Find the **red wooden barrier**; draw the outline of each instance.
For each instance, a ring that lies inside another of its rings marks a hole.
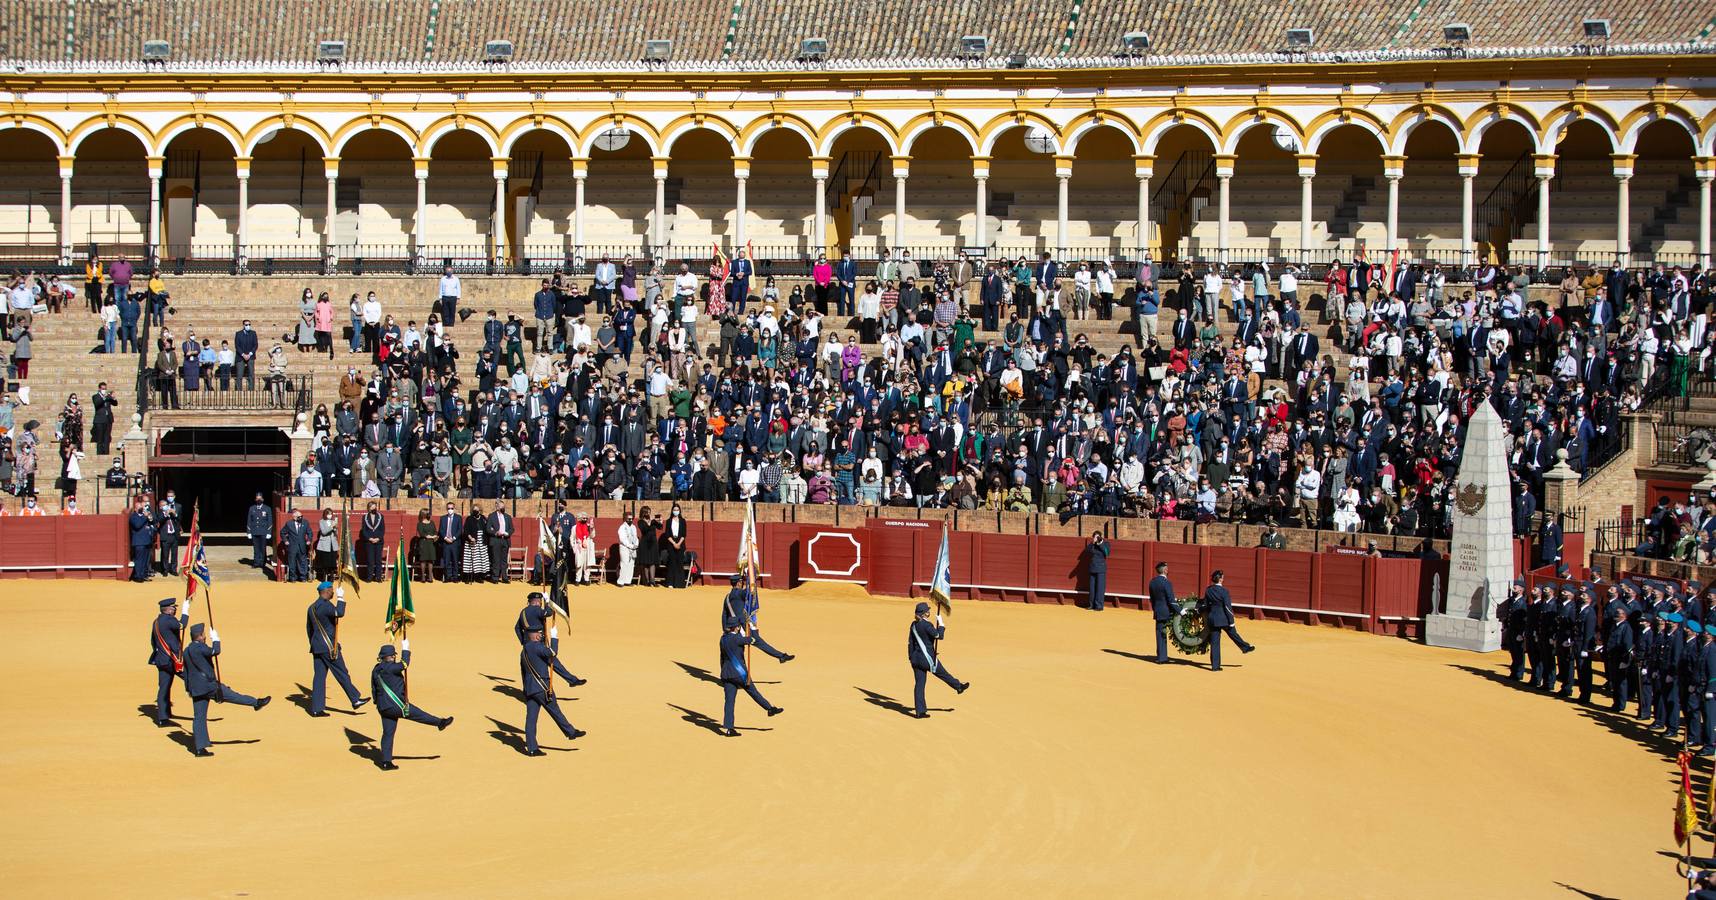
[[[85,579],[108,578],[123,579],[129,577],[129,514],[106,514],[102,515],[8,516],[0,519],[0,577],[19,578],[74,578]]]
[[[834,582],[867,584],[874,558],[868,548],[870,529],[837,528],[819,525],[799,525],[797,533],[798,580],[812,582]]]

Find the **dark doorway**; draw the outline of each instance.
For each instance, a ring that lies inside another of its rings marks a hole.
[[[159,498],[169,490],[175,493],[187,531],[192,508],[199,511],[201,530],[206,534],[244,534],[247,512],[258,492],[272,506],[289,478],[290,440],[279,428],[186,427],[173,429],[162,438],[157,455],[150,460],[151,480]]]

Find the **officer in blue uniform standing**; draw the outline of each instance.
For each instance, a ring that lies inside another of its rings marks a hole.
[[[945,636],[945,625],[939,613],[933,626],[929,620],[930,607],[928,603],[921,602],[916,605],[914,619],[909,627],[908,640],[908,659],[913,671],[915,717],[921,719],[928,718],[925,700],[925,688],[928,675],[933,674],[959,694],[963,694],[970,686],[970,682],[961,682],[940,664],[937,642]]]
[[[1659,633],[1657,615],[1654,609],[1647,607],[1642,618],[1641,626],[1636,635],[1633,655],[1634,669],[1637,674],[1638,708],[1634,718],[1644,722],[1652,717],[1655,707],[1654,685],[1656,674],[1654,667]]]
[[[719,643],[721,656],[720,667],[720,679],[724,693],[723,722],[721,734],[728,737],[740,736],[734,727],[735,702],[738,691],[743,690],[771,717],[784,712],[783,708],[771,705],[755,687],[744,664],[744,647],[757,641],[754,637],[742,633],[740,620],[728,620],[724,618],[724,631]]]
[[[549,628],[550,644],[543,644],[543,632],[539,627],[527,631],[527,643],[523,646],[520,657],[521,675],[527,709],[526,722],[526,756],[545,756],[538,746],[536,738],[536,726],[539,713],[545,709],[567,739],[574,740],[587,733],[572,726],[560,709],[553,690],[552,677],[557,673],[574,687],[587,683],[566,670],[557,657],[558,641],[556,628]]]
[[[1245,654],[1251,652],[1256,648],[1244,640],[1235,628],[1235,614],[1231,596],[1223,584],[1225,573],[1221,570],[1215,570],[1211,576],[1212,583],[1206,589],[1200,605],[1200,610],[1204,615],[1210,631],[1211,671],[1221,671],[1221,638],[1224,631]]]
[[[1713,743],[1713,732],[1716,728],[1712,721],[1716,714],[1716,624],[1702,627],[1702,640],[1696,643],[1698,656],[1697,663],[1693,668],[1690,689],[1691,702],[1699,708],[1698,733],[1688,735],[1688,742],[1699,745],[1698,757],[1716,757],[1716,747]]]
[[[266,504],[263,493],[258,492],[255,496],[255,502],[247,511],[246,532],[252,544],[252,566],[259,571],[266,571],[266,549],[274,534],[274,519],[273,510]]]
[[[1525,648],[1529,608],[1523,580],[1515,580],[1508,596],[1499,607],[1498,616],[1503,626],[1502,643],[1510,655],[1509,677],[1514,682],[1522,681],[1525,670]]]
[[[338,620],[347,613],[343,586],[336,589],[332,583],[324,581],[317,585],[318,597],[307,610],[306,631],[313,662],[313,674],[309,714],[314,717],[326,717],[325,702],[327,676],[331,672],[340,686],[345,692],[354,710],[359,709],[370,700],[361,696],[351,678],[337,638]]]
[[[1580,703],[1590,703],[1592,688],[1593,654],[1597,652],[1598,636],[1600,621],[1594,601],[1594,590],[1589,584],[1581,589],[1580,603],[1572,615],[1572,656]]]
[[[1624,606],[1615,606],[1612,611],[1612,624],[1609,636],[1603,648],[1608,684],[1613,702],[1612,709],[1618,712],[1623,711],[1628,702],[1634,665],[1635,637],[1632,627],[1628,621],[1628,609]]]
[[[142,583],[152,577],[152,550],[156,535],[154,521],[149,512],[145,501],[140,498],[138,503],[133,509],[128,518],[132,559],[132,581]]]
[[[405,673],[411,659],[409,638],[402,640],[403,657],[397,657],[393,645],[382,645],[371,676],[372,695],[376,698],[376,707],[382,719],[379,768],[390,771],[398,768],[393,761],[393,744],[398,722],[402,719],[436,726],[440,730],[445,730],[453,721],[453,717],[435,717],[410,703]]]
[[[172,611],[176,601],[172,598],[163,598],[159,603],[159,613],[152,625],[150,638],[151,652],[148,662],[158,669],[158,685],[155,708],[155,725],[166,726],[170,724],[171,712],[171,687],[175,677],[183,678],[184,665],[183,634],[189,623],[189,598],[181,602],[177,619],[173,616]]]
[[[1101,611],[1105,608],[1107,563],[1111,548],[1106,541],[1102,530],[1092,533],[1087,549],[1088,555],[1087,571],[1088,585],[1088,608],[1093,611]]]
[[[187,691],[193,701],[193,747],[195,755],[201,757],[212,756],[207,725],[207,709],[210,701],[246,706],[258,711],[270,702],[271,696],[255,698],[238,692],[218,681],[215,671],[215,659],[222,651],[218,631],[206,629],[204,623],[197,623],[190,628],[192,643],[187,649],[185,657],[185,675]]]
[[[1678,729],[1680,718],[1680,692],[1678,678],[1681,651],[1684,641],[1679,628],[1682,618],[1679,613],[1669,612],[1660,616],[1663,626],[1657,637],[1652,669],[1654,694],[1653,721],[1649,731],[1659,731],[1672,737]]]
[[[530,592],[527,598],[527,606],[522,609],[515,621],[514,633],[522,647],[529,643],[529,631],[544,631],[547,612],[544,606],[545,598],[543,592]]]
[[[1156,633],[1156,650],[1155,663],[1165,665],[1168,661],[1168,637],[1167,630],[1178,611],[1173,585],[1168,576],[1168,562],[1157,562],[1155,569],[1156,573],[1149,583],[1148,591]]]
[[[731,587],[723,602],[722,615],[722,627],[724,631],[733,627],[748,627],[750,644],[783,664],[792,660],[796,656],[774,648],[761,635],[750,612],[760,609],[760,600],[752,602],[749,593],[742,585],[743,575],[736,573],[730,577]]]

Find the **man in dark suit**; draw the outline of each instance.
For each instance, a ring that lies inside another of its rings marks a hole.
[[[521,650],[521,677],[527,710],[525,727],[526,735],[526,756],[544,756],[536,741],[536,727],[539,714],[545,709],[567,739],[574,740],[586,734],[571,725],[559,707],[552,686],[553,675],[557,673],[574,687],[586,683],[565,669],[557,657],[557,628],[551,627],[549,631],[551,644],[544,645],[542,629],[532,629],[527,633],[528,641]]]
[[[309,649],[313,662],[313,673],[309,714],[314,717],[326,717],[325,700],[327,675],[331,672],[348,697],[353,709],[359,709],[370,700],[361,696],[352,681],[338,641],[338,620],[346,614],[346,606],[343,587],[336,589],[332,583],[324,581],[317,585],[318,597],[308,608],[306,627]]]
[[[448,503],[444,514],[437,522],[437,541],[440,547],[440,556],[444,582],[451,582],[459,579],[460,570],[459,551],[464,522],[452,503]]]
[[[193,700],[193,754],[200,757],[212,756],[207,725],[207,709],[210,701],[248,706],[258,711],[270,702],[271,697],[254,698],[243,694],[219,682],[215,670],[215,658],[222,653],[218,631],[206,629],[202,622],[191,626],[190,633],[193,642],[187,650],[185,658],[185,676],[187,692]]]
[[[1089,610],[1101,611],[1105,608],[1107,563],[1111,548],[1105,539],[1102,530],[1094,532],[1087,547],[1088,557],[1087,569]]]
[[[172,504],[168,501],[162,501],[156,521],[156,527],[159,537],[159,570],[163,575],[178,575],[178,553],[180,533],[180,526],[176,504]]]
[[[855,303],[857,268],[855,261],[850,258],[848,251],[842,249],[840,260],[834,265],[834,276],[837,282],[836,289],[836,316],[847,317],[855,315]]]
[[[410,702],[407,687],[406,668],[412,659],[408,638],[402,641],[403,657],[397,659],[393,645],[383,645],[378,654],[378,661],[372,670],[372,690],[383,726],[378,767],[384,770],[394,770],[398,768],[393,762],[393,744],[398,722],[402,719],[433,725],[444,731],[453,721],[453,717],[435,717]]]
[[[183,677],[184,667],[183,634],[189,623],[189,599],[182,601],[177,619],[171,614],[176,601],[171,598],[163,598],[158,605],[160,611],[152,626],[150,639],[151,653],[148,662],[158,669],[158,687],[155,708],[155,724],[165,727],[171,723],[171,688],[174,677]]]
[[[1149,583],[1148,590],[1156,632],[1156,663],[1165,665],[1168,661],[1168,642],[1167,630],[1178,609],[1173,587],[1168,575],[1168,562],[1158,562],[1155,567],[1156,573]]]
[[[384,569],[383,554],[385,535],[385,519],[380,511],[378,502],[371,501],[365,514],[360,523],[358,539],[358,548],[361,553],[361,576],[365,581],[378,582],[382,580]]]
[[[1304,362],[1315,360],[1318,354],[1318,339],[1307,329],[1301,329],[1293,337],[1288,346],[1288,365],[1290,373],[1297,373]],[[1292,377],[1287,373],[1283,373],[1285,377]]]
[[[731,267],[729,287],[731,301],[739,314],[743,315],[750,293],[750,280],[754,272],[754,265],[747,252],[742,248],[737,251]]]
[[[132,570],[131,581],[142,583],[151,577],[152,548],[155,541],[155,526],[145,497],[139,497],[128,519],[132,557]]]
[[[999,315],[1001,307],[1005,301],[1006,285],[997,265],[992,263],[988,268],[981,285],[980,296],[982,307],[982,328],[987,331],[993,331],[999,329]]]
[[[266,504],[263,493],[258,492],[255,496],[255,502],[249,509],[247,515],[246,532],[251,541],[253,551],[252,566],[262,572],[266,566],[266,551],[268,544],[274,533],[274,518],[272,509]]]
[[[908,643],[908,660],[914,672],[914,717],[922,719],[928,717],[925,702],[925,687],[928,674],[933,674],[961,695],[970,687],[970,682],[961,682],[951,675],[939,662],[937,643],[945,634],[945,626],[939,613],[933,626],[929,619],[930,607],[929,603],[919,602],[915,608],[915,617],[909,628]]]
[[[1244,653],[1250,653],[1256,648],[1244,640],[1235,628],[1235,614],[1232,599],[1227,589],[1223,586],[1224,574],[1223,570],[1215,570],[1211,576],[1211,585],[1206,589],[1199,610],[1206,616],[1206,624],[1210,631],[1211,671],[1221,671],[1221,636],[1224,631]]]
[[[514,519],[504,509],[503,505],[498,501],[493,504],[493,510],[488,517],[488,536],[490,568],[489,581],[495,583],[510,583],[509,560],[514,528]]]
[[[720,664],[720,681],[724,692],[723,723],[721,734],[730,737],[739,736],[733,724],[737,692],[743,690],[771,717],[784,711],[781,707],[773,706],[761,694],[752,682],[744,662],[744,647],[754,641],[751,637],[741,632],[739,620],[724,617],[724,631],[719,643],[721,657]]]
[[[1058,277],[1058,265],[1052,258],[1050,253],[1042,252],[1040,261],[1033,272],[1033,286],[1035,290],[1037,306],[1041,308],[1047,307]]]
[[[293,509],[292,516],[282,528],[281,537],[286,565],[286,581],[291,582],[303,582],[309,579],[310,571],[309,554],[312,535],[309,524],[304,521],[301,510]]]

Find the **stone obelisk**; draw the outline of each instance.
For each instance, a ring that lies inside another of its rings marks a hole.
[[[1510,477],[1506,462],[1508,439],[1502,420],[1489,402],[1480,403],[1469,421],[1455,488],[1454,516],[1446,608],[1432,611],[1426,620],[1426,644],[1485,652],[1500,649],[1501,627],[1495,608],[1507,594],[1514,575],[1513,569]]]

